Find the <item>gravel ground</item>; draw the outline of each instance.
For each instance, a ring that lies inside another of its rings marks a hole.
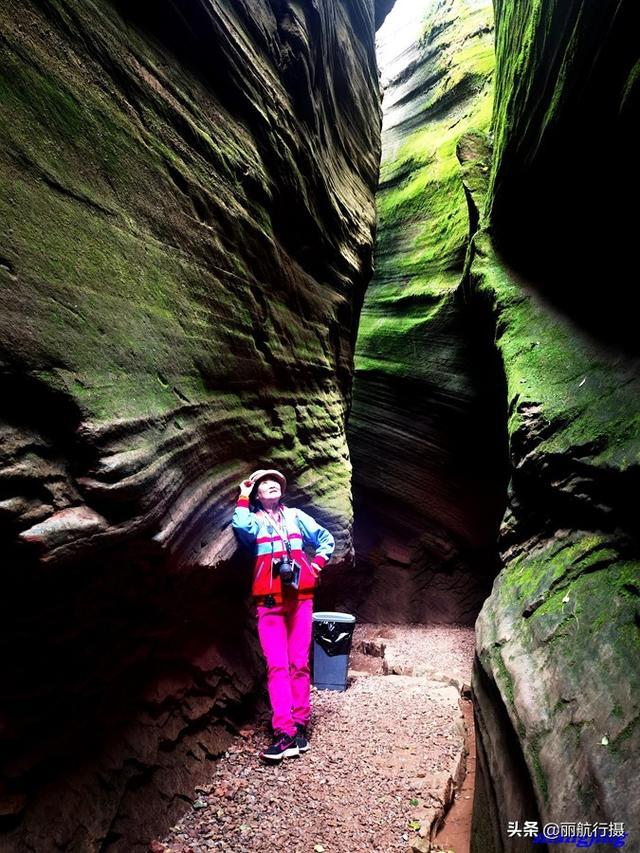
[[[427,627],[423,625],[357,625],[354,634],[354,649],[370,642],[384,647],[385,670],[399,674],[437,676],[435,680],[451,679],[462,685],[470,685],[475,643],[475,635],[472,628],[452,626],[437,626]]]
[[[194,792],[194,806],[164,840],[150,843],[152,853],[203,853],[209,851],[281,853],[353,853],[357,851],[392,851],[429,850],[427,839],[433,817],[451,792],[451,778],[458,772],[464,749],[458,688],[426,675],[378,674],[389,657],[395,665],[415,672],[434,671],[468,684],[473,652],[473,629],[446,627],[364,625],[356,628],[350,687],[345,693],[313,690],[313,717],[309,753],[266,767],[256,755],[268,740],[267,731],[246,727],[216,766],[211,784]],[[369,656],[357,651],[363,644],[371,649]],[[366,671],[360,668],[363,661],[375,664]],[[385,657],[375,658],[382,644]]]

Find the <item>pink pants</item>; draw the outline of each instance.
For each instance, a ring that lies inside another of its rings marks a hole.
[[[294,596],[286,595],[283,604],[268,608],[259,604],[257,610],[259,639],[266,659],[268,674],[268,690],[273,713],[272,720],[273,729],[291,735],[296,734],[296,724],[307,725],[310,715],[310,678],[309,655],[311,640],[313,603],[312,599],[299,600]]]

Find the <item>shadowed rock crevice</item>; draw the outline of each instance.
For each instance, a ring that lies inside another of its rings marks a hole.
[[[499,2],[501,25],[497,42],[499,67],[495,135],[498,156],[493,182],[491,223],[496,245],[507,261],[531,286],[595,338],[638,355],[638,335],[630,307],[629,275],[637,268],[633,216],[625,212],[635,207],[638,195],[637,174],[616,165],[625,154],[633,137],[631,125],[638,106],[637,46],[631,36],[637,11],[628,3],[584,7],[578,3],[545,3],[536,22],[521,10]],[[524,34],[516,45],[512,42],[515,31]],[[602,298],[602,287],[607,287],[607,298]]]
[[[523,755],[518,733],[514,730],[500,693],[476,661],[474,665],[475,729],[482,735],[476,741],[477,750],[476,783],[474,800],[472,837],[474,849],[503,853],[506,848],[515,853],[529,853],[532,843],[530,838],[524,837],[510,839],[505,849],[503,814],[514,815],[510,819],[524,826],[524,821],[539,821],[539,816],[535,803],[535,796],[526,762]],[[547,845],[535,845],[544,851],[548,850]],[[501,655],[500,648],[495,647],[494,654]],[[489,744],[492,752],[486,751]]]

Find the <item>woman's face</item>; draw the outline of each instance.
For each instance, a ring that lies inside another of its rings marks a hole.
[[[257,488],[257,497],[261,500],[267,499],[268,500],[279,499],[282,494],[280,483],[276,480],[268,477],[260,481]]]

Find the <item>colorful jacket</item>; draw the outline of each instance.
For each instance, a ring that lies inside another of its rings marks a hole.
[[[256,513],[250,511],[248,498],[240,496],[232,520],[232,526],[243,544],[255,547],[252,593],[255,597],[273,596],[277,604],[282,601],[282,586],[280,578],[273,571],[273,560],[285,556],[286,546],[280,534],[266,514],[260,511]],[[281,506],[279,510],[284,519],[283,534],[289,538],[291,557],[301,566],[298,594],[298,598],[310,598],[317,583],[317,575],[303,549],[306,545],[313,547],[316,552],[313,561],[322,569],[333,553],[335,545],[334,537],[310,516],[299,509]]]

